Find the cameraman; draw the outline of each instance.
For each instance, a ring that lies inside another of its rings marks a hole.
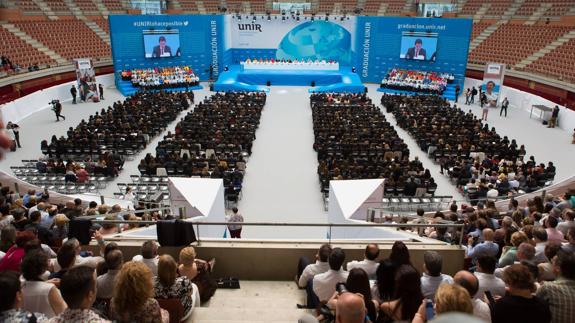
[[[62,106],[59,100],[54,100],[51,102],[53,106],[53,111],[54,111],[56,115],[57,121],[58,123],[60,116],[64,121],[66,117],[61,114],[62,108]]]

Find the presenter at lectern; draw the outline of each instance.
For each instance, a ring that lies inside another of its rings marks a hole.
[[[415,42],[415,46],[411,48],[409,48],[405,56],[406,59],[410,59],[425,60],[426,58],[426,53],[425,49],[422,48],[422,40],[418,38]]]
[[[155,46],[153,50],[152,57],[156,58],[159,57],[170,57],[172,56],[171,49],[170,47],[166,45],[166,40],[164,36],[160,36],[159,39],[159,45]]]

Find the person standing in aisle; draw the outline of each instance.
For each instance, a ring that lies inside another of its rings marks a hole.
[[[98,88],[99,90],[99,94],[100,100],[104,100],[104,89],[102,85],[103,84],[99,84]]]
[[[241,238],[242,225],[240,224],[228,224],[228,230],[229,228],[231,238]],[[239,213],[237,208],[235,206],[232,210],[233,214],[227,217],[227,222],[232,222],[230,223],[239,222],[244,222],[244,220],[243,216]]]
[[[63,118],[64,121],[66,117],[61,114],[62,110],[62,106],[60,102],[59,101],[55,103],[53,109],[56,115],[57,120],[58,122],[60,117]]]
[[[76,102],[77,90],[73,84],[72,87],[70,90],[71,96],[72,94],[73,102],[71,103],[75,104],[78,102]]]
[[[13,135],[12,137],[14,138],[15,146],[18,148],[22,148],[20,143],[19,130],[20,126],[16,124],[11,122],[8,122],[7,127],[8,131],[11,131]]]
[[[501,106],[500,115],[501,117],[504,111],[505,113],[505,117],[507,117],[507,109],[509,105],[509,100],[508,102],[507,96],[502,102]]]
[[[461,89],[459,85],[460,84],[456,85],[455,92],[455,102],[458,103],[458,99]]]

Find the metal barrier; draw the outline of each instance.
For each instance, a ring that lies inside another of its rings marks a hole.
[[[331,237],[333,228],[358,227],[372,228],[377,227],[400,228],[405,228],[409,227],[416,228],[424,228],[431,227],[438,228],[442,227],[449,228],[456,228],[462,231],[465,224],[445,223],[413,224],[394,224],[372,223],[288,223],[255,222],[192,222],[196,227],[196,236],[198,244],[201,242],[200,227],[203,226],[226,226],[230,225],[253,226],[276,227],[327,227],[329,230],[329,234],[327,240],[331,243],[332,239]],[[134,221],[118,220],[100,220],[91,218],[93,223],[104,224],[130,224],[151,225],[155,225],[157,221],[152,221],[138,220]],[[463,232],[461,233],[459,244],[462,244]]]

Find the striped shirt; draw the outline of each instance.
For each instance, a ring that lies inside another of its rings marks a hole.
[[[542,285],[537,292],[537,296],[548,302],[552,315],[552,323],[572,323],[575,316],[575,280],[571,280],[563,278],[560,278],[553,282],[548,282]]]

